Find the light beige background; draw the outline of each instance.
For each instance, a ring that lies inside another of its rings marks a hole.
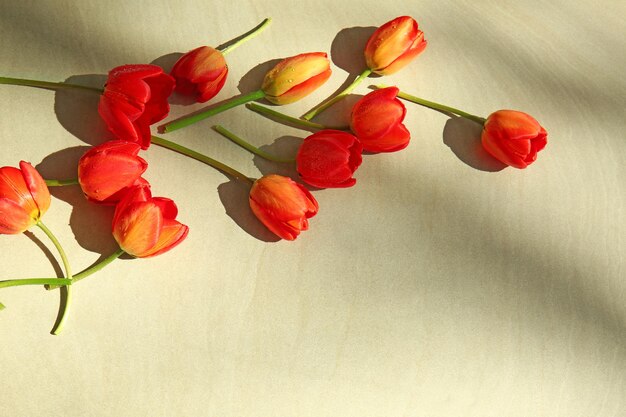
[[[354,93],[365,94],[369,83],[381,82],[485,116],[502,107],[532,113],[549,131],[549,144],[528,170],[502,169],[478,156],[479,127],[408,103],[406,123],[413,136],[410,146],[400,153],[366,156],[352,189],[315,191],[321,210],[296,242],[274,241],[249,214],[245,189],[209,167],[154,146],[144,153],[154,194],[173,198],[180,207],[179,219],[190,226],[189,238],[174,251],[153,259],[120,260],[75,287],[71,316],[62,336],[50,336],[60,297],[33,286],[1,290],[7,309],[0,313],[0,415],[10,417],[53,416],[508,416],[626,416],[625,204],[626,200],[626,4],[620,1],[319,1],[305,2],[271,1],[19,1],[0,2],[1,75],[98,84],[109,69],[120,64],[154,62],[171,66],[172,55],[205,44],[216,46],[240,34],[270,15],[275,21],[265,33],[229,54],[230,76],[217,101],[256,88],[269,61],[307,51],[332,51],[334,74],[322,90],[282,110],[297,116],[341,87],[360,66],[362,44],[374,27],[405,13],[417,18],[430,44],[426,51],[399,74],[362,84]],[[0,85],[0,165],[16,165],[22,158],[36,164],[46,176],[69,176],[80,153],[107,136],[94,109],[98,99],[88,93],[62,93]],[[274,171],[292,174],[292,169],[261,162],[213,132],[209,126],[220,123],[266,149],[286,156],[308,132],[276,124],[241,107],[173,134],[168,138],[209,154],[253,176]],[[76,272],[115,250],[109,233],[111,209],[86,204],[77,188],[58,189],[45,221],[64,243]],[[1,278],[53,276],[60,270],[37,245],[38,240],[50,246],[38,229],[33,236],[0,236]],[[347,102],[319,120],[342,119]],[[173,105],[172,117],[203,107]]]

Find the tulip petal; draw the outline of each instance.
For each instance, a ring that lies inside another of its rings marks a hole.
[[[161,210],[165,219],[175,219],[178,213],[178,209],[174,201],[168,198],[160,197],[155,197],[150,200],[157,205]]]
[[[150,185],[146,182],[145,184],[140,184],[129,189],[125,196],[116,204],[113,220],[113,224],[115,224],[125,211],[127,207],[136,202],[143,202],[148,201],[151,197]]]
[[[36,222],[23,207],[14,201],[8,198],[0,197],[0,234],[18,234],[23,232],[32,226]]]
[[[379,27],[369,39],[365,48],[365,55],[367,64],[369,68],[376,72],[383,70],[408,51],[409,51],[419,33],[417,22],[412,18],[408,16],[401,16],[390,21]]]
[[[163,223],[163,217],[160,209],[157,205],[148,201],[146,202],[135,202],[127,206],[121,214],[113,224],[113,234],[117,242],[124,251],[134,256],[140,257],[147,253],[157,244],[159,236]]]
[[[159,255],[172,249],[183,241],[187,236],[189,229],[188,227],[174,220],[164,219],[160,234],[157,242],[153,248],[141,255],[141,257],[151,257]]]
[[[33,219],[38,219],[40,214],[39,209],[29,190],[22,172],[18,169],[14,167],[2,167],[0,170],[0,198],[5,198],[14,202],[19,206]]]

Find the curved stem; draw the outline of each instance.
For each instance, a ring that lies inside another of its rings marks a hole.
[[[53,233],[40,221],[35,224],[49,237],[49,238],[57,249],[62,260],[64,267],[67,279],[72,280],[72,274],[69,262],[65,252],[60,243]],[[66,289],[66,296],[62,302],[63,304],[61,307],[58,320],[51,333],[57,335],[62,331],[70,309],[72,298],[72,292],[71,287],[67,286]]]
[[[60,180],[50,179],[45,179],[45,182],[47,186],[60,186],[75,185],[79,185],[78,178],[73,178],[71,179]]]
[[[350,130],[348,126],[335,127],[333,126],[328,126],[313,122],[286,115],[286,114],[276,111],[265,106],[262,106],[255,103],[247,103],[246,106],[249,109],[269,118],[275,118],[290,124],[292,124],[296,127],[305,129],[310,128],[323,130],[323,129],[346,130],[346,131]]]
[[[417,104],[433,109],[446,112],[455,114],[473,121],[477,123],[482,125],[485,123],[486,119],[482,117],[471,114],[455,108],[431,101],[420,98],[400,91],[397,96],[399,97]],[[386,85],[376,85],[375,88],[386,88]]]
[[[168,133],[195,123],[202,120],[220,113],[229,109],[245,103],[265,97],[265,93],[261,90],[257,90],[250,93],[232,98],[224,103],[213,107],[211,107],[204,111],[186,116],[165,124],[160,127],[164,133]]]
[[[279,158],[268,153],[251,144],[223,127],[219,125],[215,125],[217,126],[213,126],[214,130],[221,134],[233,142],[237,144],[250,152],[270,161],[282,163],[292,163],[296,161],[293,159],[285,159]]]
[[[102,93],[104,90],[100,88],[85,86],[74,84],[62,82],[52,82],[36,80],[26,79],[13,78],[9,77],[0,77],[0,84],[17,85],[41,88],[50,89],[57,90],[55,89],[68,88],[79,89]]]
[[[120,248],[115,252],[104,259],[98,263],[87,268],[74,276],[71,283],[75,283],[99,271],[119,257],[126,252]],[[55,283],[52,283],[46,287],[49,290],[55,289],[60,287],[59,285],[55,285]]]
[[[242,35],[235,41],[226,47],[220,50],[224,56],[235,49],[243,43],[255,37],[263,31],[271,22],[272,18],[266,18],[258,25],[254,28],[248,32]]]
[[[178,144],[156,136],[152,136],[152,143],[156,144],[160,146],[174,151],[195,159],[221,171],[237,179],[252,185],[255,181],[231,167],[223,163],[198,152],[190,149]]]
[[[367,68],[346,88],[336,96],[324,102],[312,109],[301,117],[306,120],[311,119],[342,99],[347,95],[359,84],[372,73],[371,69]]]
[[[28,278],[26,279],[18,279],[6,280],[0,281],[0,288],[4,288],[17,286],[34,285],[55,285],[56,287],[67,286],[71,285],[73,281],[71,279],[59,278]]]

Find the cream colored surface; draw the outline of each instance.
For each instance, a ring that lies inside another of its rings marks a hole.
[[[362,64],[362,47],[372,28],[405,13],[417,18],[430,46],[404,71],[360,85],[355,94],[368,93],[367,84],[380,82],[484,116],[500,108],[518,109],[534,115],[550,133],[548,146],[528,170],[502,169],[475,156],[479,127],[409,103],[406,123],[413,136],[409,148],[399,153],[365,156],[353,189],[315,191],[321,209],[297,242],[272,241],[248,211],[245,188],[211,168],[153,145],[145,154],[154,194],[174,198],[191,233],[183,245],[156,259],[120,260],[75,286],[72,313],[62,336],[50,336],[60,297],[36,287],[2,289],[0,299],[8,308],[0,313],[0,415],[10,417],[53,416],[452,416],[626,416],[626,134],[626,3],[619,1],[322,1],[160,2],[144,1],[3,1],[0,5],[0,75],[98,84],[110,68],[127,63],[172,64],[172,55],[204,44],[218,46],[270,16],[275,20],[266,32],[229,54],[230,76],[217,101],[257,88],[267,65],[257,65],[306,51],[332,51],[334,74],[325,86],[304,100],[281,109],[298,116],[338,89]],[[95,111],[96,97],[87,93],[62,93],[0,85],[0,165],[16,165],[22,159],[33,162],[48,176],[69,177],[80,153],[106,135]],[[290,173],[290,169],[259,161],[209,129],[216,122],[270,150],[287,155],[307,132],[274,123],[240,107],[166,137],[209,154],[254,176],[274,171]],[[45,221],[65,245],[75,272],[115,250],[109,233],[111,209],[87,204],[76,188],[57,189]],[[0,236],[1,278],[55,276],[60,270],[38,246],[40,241],[54,249],[37,229],[33,236]],[[203,107],[173,105],[172,117]],[[318,120],[340,119],[345,103]]]

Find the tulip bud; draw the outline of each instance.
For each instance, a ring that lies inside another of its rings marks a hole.
[[[156,65],[124,65],[110,70],[104,92],[100,99],[98,110],[109,130],[119,139],[138,143],[144,150],[149,147],[151,138],[150,125],[163,119],[169,114],[169,105],[167,100],[174,88],[175,82],[173,78]]]
[[[397,97],[399,90],[394,86],[373,91],[362,98],[353,106],[351,117],[351,129],[360,140],[365,150],[372,152],[394,152],[405,148],[410,142],[410,133],[403,123],[406,112],[405,106]]]
[[[106,142],[87,151],[81,158],[78,165],[78,181],[86,197],[94,202],[110,204],[118,201],[122,198],[129,187],[142,183],[148,183],[141,176],[147,168],[147,162],[137,155],[141,148],[137,143],[117,140]]]
[[[483,147],[493,156],[505,164],[521,169],[525,168],[536,160],[537,154],[547,145],[547,132],[535,119],[526,113],[510,110],[500,110],[491,114],[486,120],[481,137]]]
[[[188,233],[188,227],[175,220],[178,212],[176,205],[172,200],[160,197],[152,197],[148,186],[136,186],[131,189],[116,206],[112,225],[113,235],[122,250],[133,256],[141,258],[159,255],[175,247],[185,239]]]
[[[424,50],[427,44],[422,31],[418,30],[418,24],[414,19],[408,16],[400,16],[386,23],[380,27],[372,34],[367,43],[364,52],[367,65],[374,73],[381,75],[389,75],[399,70],[406,65],[420,53]]]
[[[288,104],[297,101],[309,94],[323,84],[331,76],[330,62],[327,57],[327,53],[317,52],[312,53],[305,53],[285,59],[280,62],[271,70],[265,76],[261,89],[264,93],[267,100],[278,105]]]
[[[308,219],[318,213],[318,203],[307,189],[289,178],[273,174],[264,176],[254,182],[249,195],[250,207],[255,215],[268,229],[281,238],[288,240],[295,240],[300,232],[308,229]]]
[[[39,173],[30,163],[21,161],[18,168],[5,166],[0,169],[0,234],[17,234],[23,232],[38,222],[48,209],[50,205],[51,199],[47,185]]]
[[[174,66],[170,75],[176,79],[176,91],[185,95],[193,95],[196,101],[201,103],[207,101],[217,95],[222,88],[226,80],[228,72],[228,68],[222,52],[209,46],[201,46],[181,56]]]
[[[304,139],[296,157],[297,170],[302,180],[311,185],[321,188],[340,188],[353,186],[357,181],[352,176],[362,161],[362,146],[358,139],[350,133],[334,130],[322,130]]]

